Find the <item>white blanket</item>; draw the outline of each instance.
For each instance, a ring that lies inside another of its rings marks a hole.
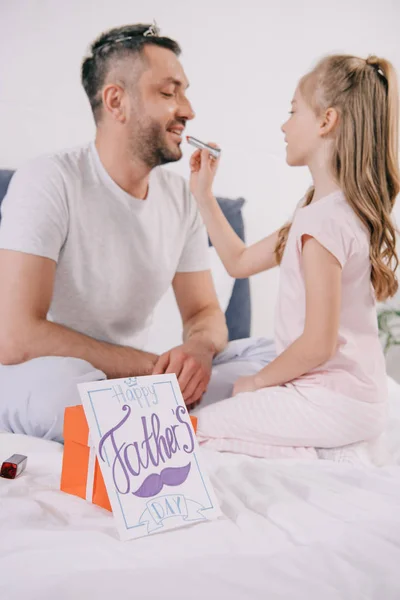
[[[29,454],[28,470],[17,481],[0,480],[0,600],[117,600],[122,599],[259,600],[398,600],[400,596],[400,579],[398,572],[400,561],[400,387],[391,382],[391,419],[388,434],[393,465],[377,468],[327,461],[271,461],[202,450],[225,518],[126,543],[119,542],[111,513],[58,491],[62,452],[60,444],[17,435],[0,434],[0,461],[14,452]]]

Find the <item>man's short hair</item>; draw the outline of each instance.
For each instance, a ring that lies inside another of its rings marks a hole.
[[[144,24],[134,24],[111,29],[99,35],[97,39],[90,45],[90,55],[83,60],[81,68],[81,81],[89,100],[96,124],[100,119],[102,104],[101,91],[107,76],[114,61],[130,56],[140,55],[146,45],[153,45],[168,49],[178,56],[182,53],[178,43],[169,38],[156,35],[143,35],[151,30],[152,26]]]

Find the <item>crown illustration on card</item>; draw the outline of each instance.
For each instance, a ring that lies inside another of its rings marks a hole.
[[[132,377],[125,380],[124,382],[128,387],[132,387],[138,385],[138,382],[136,377]]]

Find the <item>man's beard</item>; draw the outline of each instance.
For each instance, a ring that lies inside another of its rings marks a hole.
[[[146,124],[140,124],[137,130],[132,134],[130,142],[131,151],[134,156],[140,158],[149,168],[153,168],[157,166],[180,160],[182,153],[178,145],[173,149],[168,144],[166,139],[167,131],[163,129],[159,123],[153,121]]]

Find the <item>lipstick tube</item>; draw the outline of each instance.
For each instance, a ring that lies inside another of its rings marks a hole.
[[[4,478],[10,479],[14,479],[20,475],[25,469],[27,464],[27,456],[18,454],[13,454],[10,458],[3,462],[0,471],[0,476]]]
[[[205,149],[209,151],[209,153],[214,157],[212,158],[218,159],[221,153],[221,149],[219,148],[215,148],[191,136],[187,136],[186,138],[188,143],[193,146],[199,149]]]

